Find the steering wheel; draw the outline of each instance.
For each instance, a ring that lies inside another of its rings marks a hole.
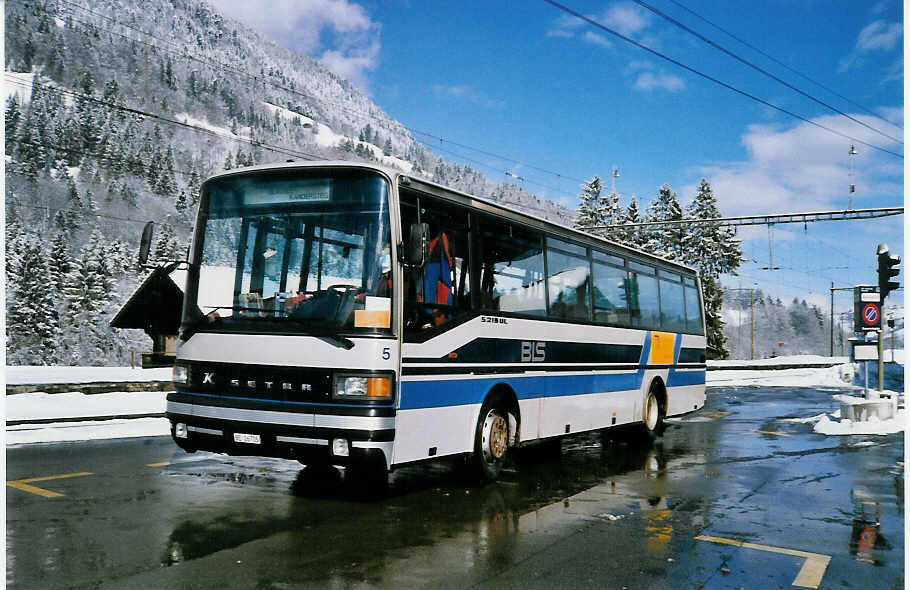
[[[356,295],[363,291],[362,287],[354,285],[344,284],[337,284],[326,287],[326,291],[335,291],[339,292],[339,295],[343,297],[353,293],[353,295]]]

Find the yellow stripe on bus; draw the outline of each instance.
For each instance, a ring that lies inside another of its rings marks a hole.
[[[652,333],[650,364],[661,365],[671,365],[674,363],[675,341],[677,335],[673,333],[659,332],[656,331]]]

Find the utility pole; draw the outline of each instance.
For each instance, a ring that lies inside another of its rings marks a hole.
[[[849,153],[850,159],[850,169],[849,174],[850,180],[848,202],[848,210],[853,210],[853,195],[855,192],[854,165],[854,156],[856,156],[857,152],[854,146],[855,145],[851,145]]]
[[[750,360],[754,360],[755,327],[754,320],[754,288],[730,288],[726,291],[748,291],[750,294]]]
[[[829,356],[833,357],[834,347],[834,295],[835,291],[854,291],[853,287],[838,288],[834,287],[834,282],[831,282],[830,293],[829,327],[830,334],[829,337]]]
[[[829,326],[830,332],[829,355],[831,357],[833,357],[834,341],[834,330],[833,326],[834,306],[834,283],[832,280],[830,290],[830,311]]]

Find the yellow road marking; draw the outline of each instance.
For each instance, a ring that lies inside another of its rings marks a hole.
[[[165,461],[163,462],[153,463],[147,464],[147,467],[162,467],[167,466],[172,464],[173,463],[169,461]]]
[[[790,549],[757,544],[731,539],[702,535],[694,538],[697,540],[706,541],[714,543],[723,544],[804,558],[805,562],[791,585],[802,587],[818,589],[831,558],[831,556]]]
[[[784,432],[769,431],[761,430],[757,430],[754,432],[761,434],[769,435],[784,436],[790,436],[791,434],[792,433]]]
[[[8,481],[6,485],[20,490],[49,498],[61,497],[65,495],[63,494],[29,485],[32,482],[62,479],[92,475],[92,472],[80,472],[76,473],[28,478],[20,480]]]
[[[720,419],[731,415],[733,413],[717,410],[705,416],[711,419]]]

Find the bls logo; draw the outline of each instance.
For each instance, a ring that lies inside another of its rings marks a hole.
[[[544,362],[546,353],[546,342],[538,342],[522,341],[521,346],[521,362]]]

